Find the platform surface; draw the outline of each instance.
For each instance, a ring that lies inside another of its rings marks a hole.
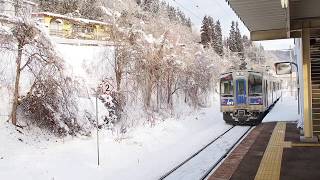
[[[307,144],[299,142],[299,137],[300,135],[295,123],[285,122],[272,122],[270,123],[264,123],[258,126],[242,141],[208,179],[211,180],[289,180],[320,180],[320,144]]]

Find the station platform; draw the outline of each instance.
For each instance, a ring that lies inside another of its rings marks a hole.
[[[231,153],[224,161],[211,175],[208,179],[211,180],[290,180],[320,180],[320,144],[314,143],[301,143],[299,130],[296,127],[296,123],[292,122],[271,122],[261,124],[253,129],[248,135]]]

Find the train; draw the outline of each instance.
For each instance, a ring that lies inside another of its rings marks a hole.
[[[234,125],[245,125],[254,126],[260,123],[266,114],[279,99],[281,96],[281,82],[268,71],[258,71],[243,69],[245,70],[234,70],[224,73],[220,75],[220,101],[221,109],[220,109],[223,114],[223,118],[226,123]]]

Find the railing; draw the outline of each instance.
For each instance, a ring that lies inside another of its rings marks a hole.
[[[49,32],[50,35],[55,36],[63,37],[64,36],[64,32],[61,30],[56,30],[50,29]]]
[[[57,30],[51,29],[50,28],[49,33],[51,36],[55,36],[70,39],[75,39],[92,40],[100,40],[102,41],[110,39],[109,36],[109,34],[105,32],[106,33],[95,33],[97,32],[90,33],[74,32],[70,32],[62,30]]]

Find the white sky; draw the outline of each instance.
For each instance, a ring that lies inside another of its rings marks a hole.
[[[225,0],[163,0],[176,7],[177,7],[184,12],[187,16],[191,18],[194,25],[197,31],[199,31],[201,26],[202,19],[206,15],[212,16],[216,20],[220,20],[222,28],[223,34],[225,36],[229,35],[229,30],[232,20],[239,22],[239,26],[241,33],[249,36],[249,32],[248,30],[226,2]],[[293,39],[286,39],[288,40],[283,40],[261,41],[257,41],[264,46],[264,48],[268,50],[279,49],[288,49],[290,46],[293,47]]]

